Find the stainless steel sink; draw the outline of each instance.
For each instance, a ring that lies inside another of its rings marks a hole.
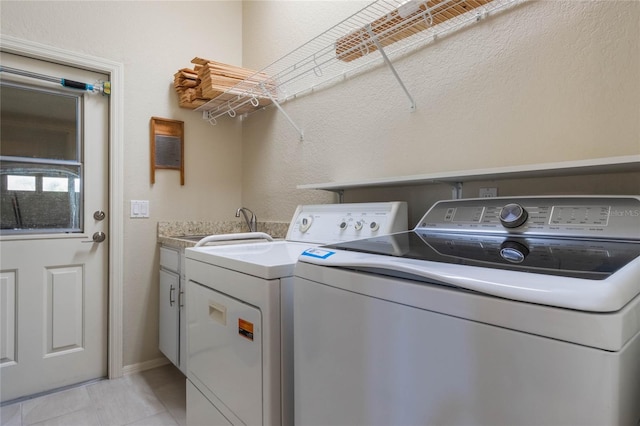
[[[182,236],[177,236],[174,238],[191,241],[197,242],[201,240],[203,238],[207,236],[208,235],[184,235]]]

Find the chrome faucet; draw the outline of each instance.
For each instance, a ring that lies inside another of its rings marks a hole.
[[[235,217],[240,217],[240,212],[243,215],[248,227],[249,227],[250,232],[256,232],[257,230],[257,218],[255,214],[250,210],[248,208],[242,207],[236,211]],[[249,219],[247,215],[247,211],[251,214],[251,218]]]

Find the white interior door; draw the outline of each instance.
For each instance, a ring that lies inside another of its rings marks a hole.
[[[107,375],[108,219],[108,136],[109,101],[107,96],[62,88],[59,84],[3,73],[2,78],[1,189],[2,228],[0,238],[0,395],[3,402]],[[107,79],[105,75],[2,53],[2,66],[89,83]],[[69,110],[74,119],[68,120]]]

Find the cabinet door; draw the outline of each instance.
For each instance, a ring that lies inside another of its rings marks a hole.
[[[161,268],[160,273],[159,316],[159,350],[173,363],[178,366],[179,324],[179,303],[178,299],[179,287],[179,275],[165,270]]]

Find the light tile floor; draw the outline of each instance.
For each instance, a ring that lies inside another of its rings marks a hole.
[[[186,426],[186,377],[171,364],[160,367],[112,380],[105,380],[0,407],[1,426],[147,426]]]

